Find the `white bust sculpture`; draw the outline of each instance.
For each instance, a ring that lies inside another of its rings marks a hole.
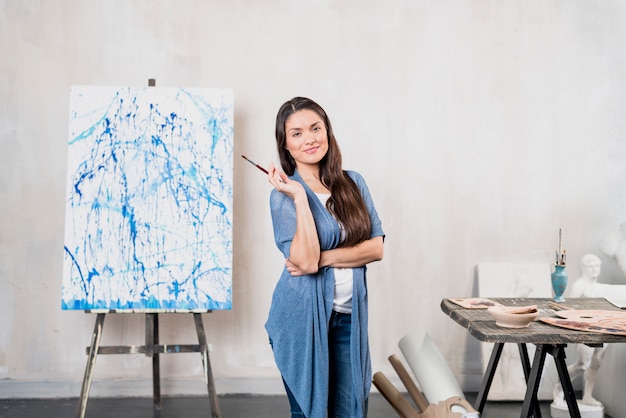
[[[582,274],[580,278],[575,281],[570,292],[570,297],[601,297],[596,284],[597,284],[601,269],[601,260],[596,256],[592,254],[587,254],[581,258],[581,268]]]
[[[588,405],[595,406],[603,406],[592,395],[596,380],[598,371],[606,350],[606,345],[599,347],[592,347],[582,344],[577,344],[577,358],[576,362],[568,367],[568,372],[572,381],[583,372],[583,396],[581,402]],[[587,254],[581,258],[582,270],[582,276],[575,281],[570,293],[570,297],[599,297],[597,281],[600,274],[601,264],[601,260],[596,256],[592,254]],[[561,405],[565,405],[563,390],[559,382],[555,387],[553,395],[555,404]]]

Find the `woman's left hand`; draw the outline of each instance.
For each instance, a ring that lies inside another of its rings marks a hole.
[[[305,275],[304,271],[302,271],[299,267],[294,264],[288,259],[286,259],[285,265],[291,276],[301,276]]]

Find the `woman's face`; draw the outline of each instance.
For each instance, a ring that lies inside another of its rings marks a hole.
[[[292,114],[285,122],[286,142],[286,148],[296,162],[297,167],[304,165],[317,165],[327,153],[328,149],[328,134],[323,120],[316,112],[307,109],[303,109]]]

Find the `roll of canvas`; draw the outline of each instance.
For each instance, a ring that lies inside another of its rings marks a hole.
[[[457,382],[455,377],[446,362],[438,348],[426,332],[421,330],[403,337],[399,342],[399,347],[417,382],[429,403],[436,403],[447,400],[452,397],[460,397],[464,399],[465,397]]]

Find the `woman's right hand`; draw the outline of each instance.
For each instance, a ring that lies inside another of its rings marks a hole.
[[[268,172],[268,181],[274,186],[276,190],[285,194],[289,196],[295,200],[298,195],[303,196],[307,196],[303,186],[299,182],[291,180],[288,177],[285,173],[277,169],[273,163],[274,162],[270,162]]]

